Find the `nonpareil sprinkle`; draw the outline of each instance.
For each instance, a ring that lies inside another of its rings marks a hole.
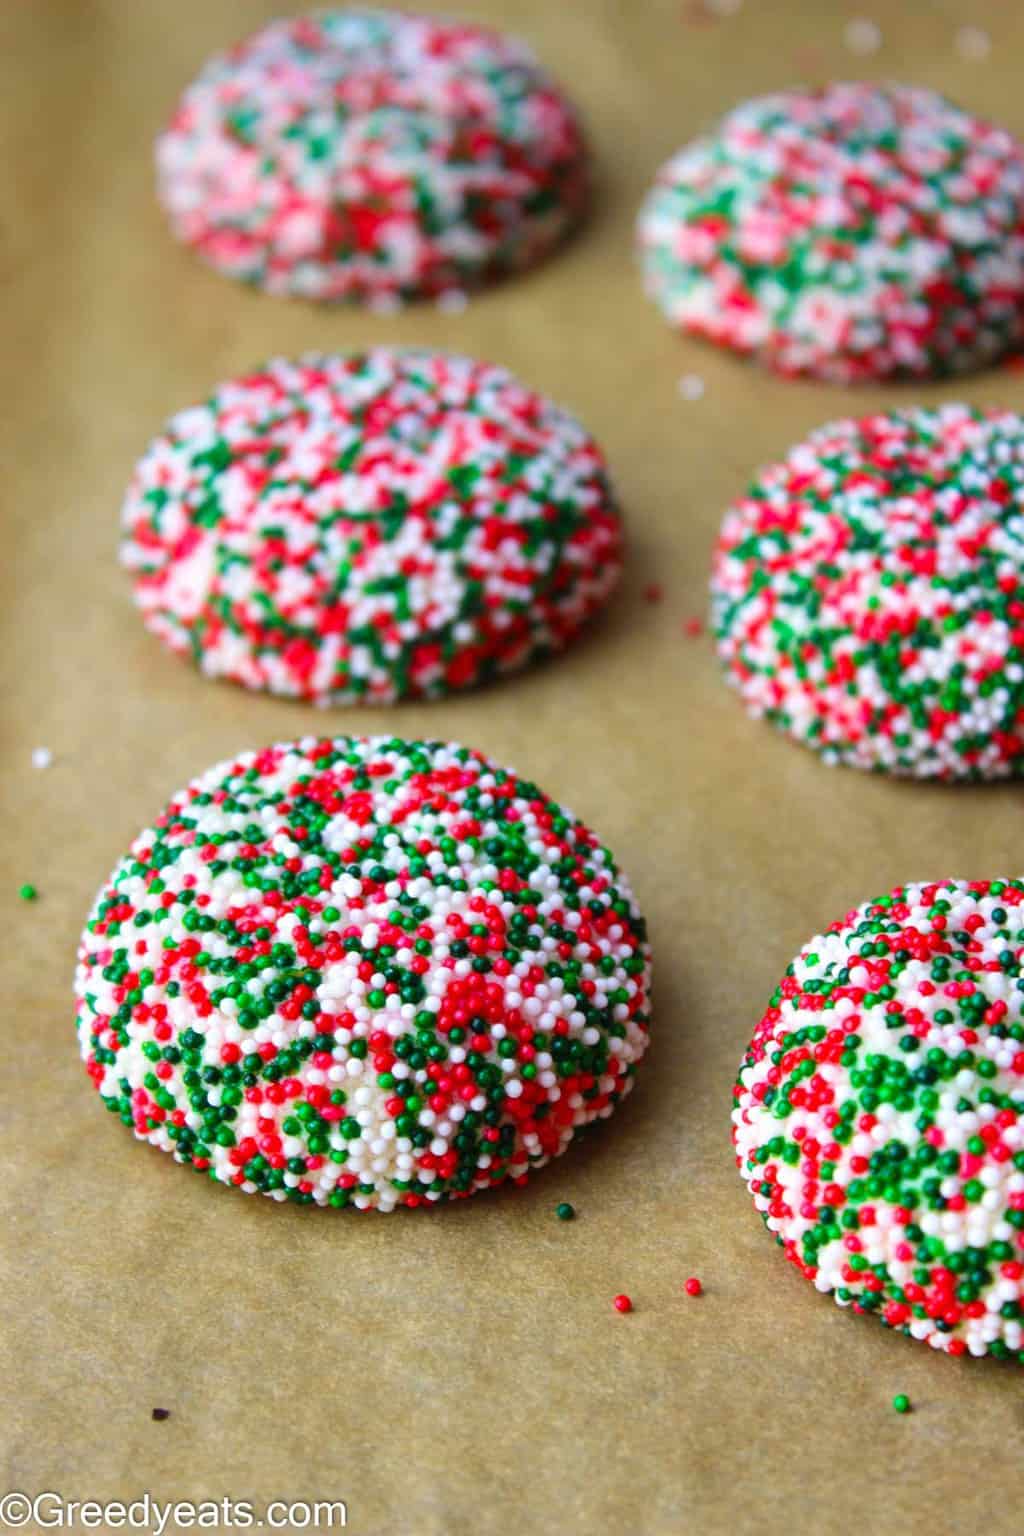
[[[1018,509],[1024,494],[1024,417],[948,403],[938,408],[894,411],[826,424],[760,475],[724,519],[712,566],[712,618],[720,659],[748,709],[819,752],[826,761],[914,777],[953,780],[1006,779],[1024,774],[1024,554]]]
[[[895,377],[934,377],[975,368],[1014,348],[1024,335],[1024,148],[1011,134],[962,110],[930,90],[902,85],[846,82],[759,97],[735,108],[711,132],[684,147],[662,168],[640,214],[638,236],[647,289],[672,325],[762,361],[780,373],[808,375],[846,384]],[[872,23],[854,22],[849,37],[874,47],[880,36]]]
[[[405,698],[437,697],[494,679],[563,648],[606,600],[621,574],[623,531],[603,453],[579,422],[500,368],[440,352],[380,349],[347,357],[316,356],[276,361],[216,389],[205,403],[174,416],[137,466],[123,509],[123,558],[146,626],[209,676],[321,704],[381,704]]]
[[[159,194],[176,236],[217,270],[275,293],[317,300],[359,299],[379,313],[408,299],[449,296],[540,261],[578,223],[589,201],[588,151],[575,111],[523,43],[483,26],[354,6],[276,21],[208,61],[184,94],[156,149]]]
[[[760,1215],[790,1261],[823,1295],[950,1356],[1009,1358],[1024,1364],[1024,930],[1024,879],[938,881],[902,886],[860,905],[809,942],[782,976],[741,1064],[732,1119],[737,1163]]]
[[[141,1139],[218,1182],[282,1202],[361,1209],[430,1206],[524,1179],[567,1148],[580,1128],[607,1117],[629,1091],[648,1042],[650,962],[645,926],[626,879],[599,838],[537,785],[459,745],[375,737],[306,737],[222,762],[188,785],[135,841],[100,891],[82,936],[75,982],[79,1044],[86,1069],[106,1109]]]

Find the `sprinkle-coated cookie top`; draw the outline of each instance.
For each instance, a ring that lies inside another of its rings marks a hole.
[[[100,892],[82,938],[75,984],[79,1043],[89,1073],[106,1105],[142,1138],[220,1182],[300,1203],[388,1210],[467,1195],[526,1174],[563,1151],[581,1126],[606,1115],[629,1089],[648,1040],[649,949],[629,884],[591,832],[531,783],[454,744],[342,737],[274,746],[213,767],[174,798],[154,826],[140,834]]]
[[[906,376],[937,376],[977,367],[1018,344],[1024,331],[1024,149],[1014,138],[925,89],[855,82],[764,96],[738,106],[707,136],[686,147],[664,167],[640,214],[639,237],[647,287],[674,324],[793,374],[807,374],[842,383]]]
[[[712,609],[719,654],[748,708],[820,751],[825,760],[918,777],[969,779],[1017,777],[1024,768],[1024,423],[1012,412],[986,413],[955,403],[935,410],[906,410],[826,425],[758,477],[723,522],[712,568]]]
[[[185,94],[157,147],[159,192],[176,234],[220,270],[273,291],[310,298],[388,301],[447,293],[527,265],[544,255],[581,216],[587,197],[586,151],[574,111],[522,44],[483,27],[357,7],[275,22],[207,63]]]
[[[580,423],[494,366],[440,353],[379,349],[362,355],[273,361],[258,373],[222,385],[206,403],[176,415],[137,467],[123,510],[123,562],[129,567],[146,624],[175,650],[192,655],[208,675],[320,703],[389,702],[402,697],[436,696],[486,680],[562,647],[605,599],[621,572],[620,524],[603,457]]]
[[[761,1214],[791,1260],[819,1290],[949,1354],[995,1355],[1023,1360],[1024,1179],[1024,881],[1012,880],[911,884],[860,906],[809,943],[785,973],[753,1037],[740,1070],[732,1125],[738,1164]]]

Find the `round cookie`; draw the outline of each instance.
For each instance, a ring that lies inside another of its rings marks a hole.
[[[627,881],[591,832],[531,783],[459,746],[381,737],[301,740],[246,754],[212,768],[174,797],[154,826],[140,833],[97,897],[80,945],[75,984],[80,1051],[102,1100],[137,1136],[222,1183],[299,1203],[387,1210],[462,1197],[525,1175],[565,1150],[580,1128],[609,1113],[632,1086],[635,1067],[647,1046],[650,960],[644,927]]]
[[[711,133],[686,147],[663,167],[639,217],[639,242],[647,289],[674,325],[767,363],[780,372],[848,384],[895,377],[940,376],[980,366],[1016,345],[1024,334],[1024,148],[1010,134],[966,113],[931,91],[899,85],[836,83],[823,88],[774,94],[748,101],[731,112]]]
[[[523,44],[482,27],[404,13],[352,8],[275,22],[209,62],[185,92],[157,147],[158,190],[176,236],[222,272],[273,292],[320,300],[353,299],[380,303],[435,296],[524,268],[546,255],[580,219],[588,197],[587,153],[575,112]]]
[[[905,886],[859,907],[809,943],[785,972],[741,1065],[732,1120],[738,1167],[763,1218],[790,1260],[819,1290],[945,1353],[1024,1358],[1024,1016],[1021,957],[1024,940],[1024,881],[949,881]]]
[[[826,425],[761,474],[724,520],[712,564],[712,619],[720,657],[751,714],[764,717],[820,752],[826,761],[922,778],[995,779],[1021,776],[1024,762],[1024,420],[1009,412],[985,413],[952,403],[935,410],[904,410]]]
[[[487,680],[563,647],[609,595],[621,569],[621,527],[603,456],[578,422],[495,366],[437,353],[380,349],[356,356],[273,361],[256,374],[221,385],[206,403],[175,416],[138,465],[124,505],[122,560],[134,575],[136,599],[148,627],[176,651],[193,656],[207,675],[323,704],[434,697]]]

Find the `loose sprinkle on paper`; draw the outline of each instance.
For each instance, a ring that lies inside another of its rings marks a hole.
[[[877,23],[868,18],[854,18],[845,26],[843,38],[846,48],[853,53],[864,56],[877,52],[881,46],[882,40],[881,30]]]
[[[965,25],[956,32],[955,47],[958,54],[966,60],[974,62],[987,58],[991,50],[991,40],[989,34],[979,27],[972,25]]]

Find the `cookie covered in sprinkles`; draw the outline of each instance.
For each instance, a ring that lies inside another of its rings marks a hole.
[[[277,293],[319,300],[354,299],[378,304],[450,294],[526,267],[544,257],[580,220],[588,199],[587,151],[576,113],[524,44],[487,28],[406,13],[355,7],[276,21],[208,62],[184,94],[157,146],[158,190],[175,234],[221,272]]]
[[[789,967],[770,1001],[740,1068],[732,1120],[738,1166],[758,1210],[788,1258],[821,1292],[947,1354],[1024,1359],[1024,977],[1024,882],[1015,879],[911,884],[860,906],[809,943]]]
[[[608,1115],[629,1090],[648,1041],[650,958],[644,925],[627,881],[593,833],[531,783],[463,747],[382,737],[303,740],[241,755],[208,771],[173,798],[153,827],[141,833],[100,891],[81,940],[75,984],[79,1044],[89,1074],[105,1104],[135,1135],[224,1184],[298,1203],[386,1210],[466,1196],[527,1174],[564,1151],[581,1128]]]
[[[639,244],[647,289],[674,325],[792,374],[845,383],[904,377],[941,376],[981,366],[1018,344],[1024,334],[1024,147],[1007,133],[921,88],[854,82],[764,96],[737,106],[711,133],[687,146],[663,167],[639,217]]]
[[[174,416],[137,466],[124,506],[122,558],[134,577],[136,599],[148,628],[211,676],[317,703],[385,703],[407,697],[434,697],[488,680],[562,648],[603,603],[621,574],[621,524],[604,457],[580,423],[498,367],[440,353],[379,349],[361,355],[274,361],[256,373],[221,385],[207,402]]]
[[[761,474],[725,518],[716,549],[712,577],[712,617],[720,658],[751,714],[766,718],[832,762],[922,778],[961,780],[1019,777],[1024,763],[1024,419],[1010,412],[984,412],[952,403],[937,409],[904,410],[826,425]]]

